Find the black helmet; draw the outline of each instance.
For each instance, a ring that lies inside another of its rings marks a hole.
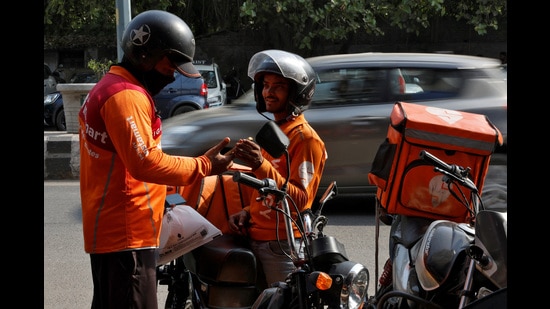
[[[191,30],[185,22],[177,16],[169,12],[157,10],[150,10],[141,13],[134,17],[127,26],[122,37],[122,47],[125,57],[129,59],[138,69],[145,72],[151,70],[165,55],[171,60],[179,72],[190,77],[200,77],[199,73],[192,63],[195,51],[195,41],[194,36]]]
[[[261,113],[266,112],[266,105],[262,95],[263,83],[263,75],[266,73],[273,73],[278,74],[292,81],[289,96],[289,101],[293,108],[292,112],[299,114],[308,108],[314,93],[316,77],[314,70],[306,60],[300,56],[292,53],[280,50],[267,50],[256,53],[250,60],[248,70],[248,76],[253,79],[256,104],[256,109]]]

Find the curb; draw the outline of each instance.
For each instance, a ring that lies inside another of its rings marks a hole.
[[[71,134],[64,132],[44,132],[44,180],[56,180],[79,179],[80,160],[79,151],[79,134]]]

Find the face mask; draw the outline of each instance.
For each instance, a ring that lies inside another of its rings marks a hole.
[[[153,69],[142,74],[142,81],[146,89],[147,89],[151,96],[155,96],[157,94],[167,85],[175,80],[175,76],[168,76],[164,75],[157,71]]]

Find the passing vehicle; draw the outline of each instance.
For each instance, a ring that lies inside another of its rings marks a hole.
[[[378,147],[385,139],[389,123],[389,117],[395,103],[400,101],[447,109],[486,115],[502,134],[504,142],[502,146],[496,149],[496,153],[506,153],[507,141],[507,82],[502,77],[500,63],[497,59],[463,55],[428,53],[358,53],[320,56],[306,59],[317,73],[316,89],[310,108],[304,112],[307,119],[325,143],[328,155],[319,191],[323,192],[331,180],[337,181],[340,194],[361,194],[374,195],[377,189],[369,184],[368,177]],[[193,156],[200,155],[227,135],[231,138],[230,149],[239,138],[254,137],[266,119],[256,111],[253,90],[235,100],[229,105],[203,112],[175,117],[163,123],[162,147],[168,154]]]
[[[193,63],[195,67],[200,73],[203,79],[207,86],[208,90],[207,100],[209,108],[218,107],[227,104],[227,87],[225,83],[221,74],[219,66],[215,63],[210,61],[204,60],[194,60]]]
[[[500,63],[497,59],[463,55],[428,53],[358,53],[319,56],[306,59],[317,73],[317,85],[310,108],[305,111],[305,117],[325,142],[328,157],[319,191],[323,191],[333,179],[337,181],[340,194],[361,194],[374,195],[377,189],[369,184],[367,175],[371,169],[373,160],[379,145],[384,141],[389,123],[389,117],[394,104],[399,101],[422,104],[428,106],[475,113],[486,115],[502,133],[505,142],[496,152],[506,152],[507,138],[507,82],[502,79]],[[266,119],[256,111],[253,90],[249,90],[246,94],[226,105],[213,110],[175,117],[163,122],[162,149],[169,154],[193,156],[202,154],[225,136],[232,138],[228,150],[241,138],[253,137]],[[265,117],[272,116],[266,112]]]

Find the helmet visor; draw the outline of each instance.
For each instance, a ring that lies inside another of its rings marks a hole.
[[[278,74],[290,79],[301,85],[306,85],[309,81],[308,73],[303,66],[304,60],[297,55],[281,50],[267,50],[256,53],[251,59],[248,68],[248,76],[254,80],[257,73],[262,72],[269,72]]]

